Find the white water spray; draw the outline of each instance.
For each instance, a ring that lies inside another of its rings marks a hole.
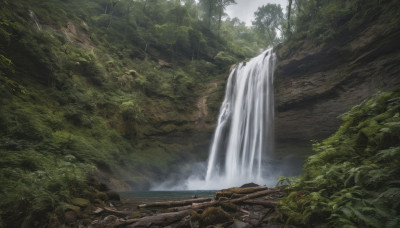
[[[31,10],[29,10],[29,15],[32,19],[37,27],[38,30],[41,31],[41,27],[38,21],[38,19],[35,13]]]
[[[220,112],[210,152],[205,180],[189,179],[187,185],[188,189],[219,189],[228,187],[239,186],[246,183],[252,182],[263,184],[270,181],[266,180],[263,171],[263,164],[272,152],[273,146],[273,129],[274,109],[273,86],[273,76],[274,66],[276,59],[275,54],[269,49],[248,62],[241,63],[232,71],[228,80],[225,97]]]

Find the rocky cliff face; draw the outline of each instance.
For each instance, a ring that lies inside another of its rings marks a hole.
[[[341,122],[339,116],[351,108],[380,91],[388,91],[400,85],[400,26],[385,19],[383,13],[357,29],[341,36],[340,39],[336,39],[327,43],[323,46],[316,47],[310,42],[305,41],[297,50],[287,57],[280,57],[275,76],[276,138],[279,146],[288,142],[300,141],[325,138],[334,132]]]

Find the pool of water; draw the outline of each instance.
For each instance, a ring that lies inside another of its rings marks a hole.
[[[120,192],[121,200],[126,203],[137,205],[144,203],[150,202],[167,201],[173,201],[189,199],[193,198],[194,196],[201,197],[214,197],[216,191],[208,190],[199,190],[195,191],[146,191],[124,192]]]

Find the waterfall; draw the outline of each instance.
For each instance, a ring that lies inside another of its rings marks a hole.
[[[238,64],[231,72],[227,84],[225,97],[220,109],[218,120],[209,154],[207,169],[201,164],[193,164],[191,173],[187,179],[188,170],[183,170],[181,175],[184,179],[179,180],[178,175],[152,188],[152,190],[208,190],[235,187],[252,182],[262,185],[273,186],[285,165],[281,166],[282,162],[278,162],[273,158],[274,116],[273,75],[276,56],[270,48],[250,61]]]
[[[38,19],[35,13],[31,10],[29,10],[29,15],[32,19],[37,27],[38,30],[41,31],[41,27],[38,21]]]
[[[239,186],[246,183],[253,182],[260,184],[264,184],[263,167],[263,163],[272,152],[273,146],[273,131],[274,109],[273,84],[273,76],[274,66],[276,58],[271,48],[248,62],[240,63],[230,74],[226,89],[225,98],[221,106],[218,120],[209,156],[205,183],[192,182],[188,184],[189,189],[219,189],[227,187]]]

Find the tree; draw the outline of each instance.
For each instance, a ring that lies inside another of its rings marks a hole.
[[[213,17],[215,14],[216,7],[217,3],[218,0],[200,0],[200,4],[202,8],[205,12],[205,16],[209,19],[207,19],[208,28],[210,31],[211,27],[211,21]]]
[[[268,4],[260,7],[258,9],[254,14],[255,15],[255,19],[252,23],[257,31],[261,36],[265,37],[265,35],[268,35],[269,40],[268,44],[272,44],[273,45],[277,40],[277,33],[276,29],[277,30],[283,31],[281,30],[283,19],[283,14],[281,6],[276,4]]]
[[[236,4],[235,0],[217,0],[217,8],[219,12],[218,13],[218,33],[219,35],[221,25],[221,21],[223,13],[227,6],[234,4]]]
[[[291,23],[290,25],[291,16],[292,2],[292,0],[288,0],[287,15],[287,33],[290,37],[291,33],[291,27],[290,29],[291,25],[290,27]]]

